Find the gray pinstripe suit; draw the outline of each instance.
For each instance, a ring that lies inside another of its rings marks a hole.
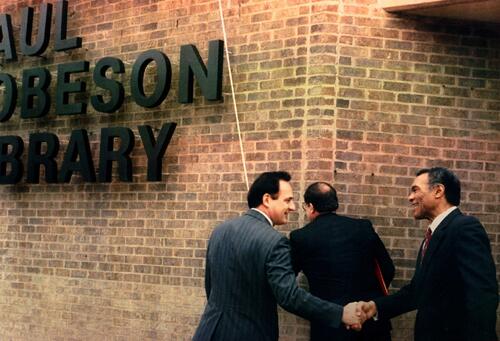
[[[289,242],[287,238],[273,228],[262,214],[254,210],[250,210],[243,216],[223,223],[214,230],[210,238],[207,250],[205,284],[208,301],[193,341],[217,341],[234,340],[243,341],[278,340],[277,304],[290,312],[311,320],[319,320],[334,327],[340,327],[343,310],[341,306],[319,299],[298,287],[291,263]]]

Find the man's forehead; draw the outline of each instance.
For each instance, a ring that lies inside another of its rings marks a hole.
[[[413,182],[412,187],[415,186],[420,186],[428,184],[428,175],[427,173],[423,173],[416,177]]]
[[[293,191],[291,186],[289,182],[282,180],[280,180],[279,183],[279,190],[280,196],[284,195],[289,196],[293,196]]]

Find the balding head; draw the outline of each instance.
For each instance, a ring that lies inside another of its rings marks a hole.
[[[329,184],[325,182],[317,182],[310,185],[306,190],[304,194],[304,202],[307,204],[312,204],[315,210],[320,213],[333,212],[338,209],[338,200],[336,190]]]

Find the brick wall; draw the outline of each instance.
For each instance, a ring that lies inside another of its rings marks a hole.
[[[86,59],[92,67],[102,56],[120,57],[125,63],[125,103],[117,113],[103,114],[89,109],[87,115],[57,116],[52,108],[44,119],[20,119],[19,108],[10,120],[0,124],[0,135],[19,135],[27,143],[30,132],[52,132],[61,140],[61,154],[66,148],[71,130],[88,129],[93,159],[97,165],[101,127],[131,127],[137,138],[133,152],[134,182],[120,182],[115,173],[113,183],[86,183],[76,174],[70,184],[27,184],[24,177],[19,184],[0,186],[0,339],[15,340],[115,340],[190,340],[205,303],[203,286],[205,242],[216,223],[244,212],[246,188],[226,66],[224,72],[224,102],[210,103],[196,90],[194,104],[177,104],[177,89],[180,45],[195,44],[206,62],[208,40],[223,39],[217,1],[70,0],[69,7],[68,35],[83,37],[83,48],[66,52],[55,52],[52,43],[42,57],[20,56],[17,62],[5,61],[0,52],[0,70],[16,77],[20,85],[22,70],[41,65],[54,73],[50,92],[54,99],[57,64]],[[412,219],[405,199],[416,169],[440,164],[456,170],[464,185],[462,210],[480,218],[490,235],[495,261],[499,264],[499,178],[500,44],[497,27],[481,24],[396,16],[381,11],[376,0],[305,1],[297,0],[229,0],[223,2],[243,143],[250,181],[261,171],[283,169],[291,171],[298,201],[308,183],[321,179],[333,182],[340,193],[340,213],[370,218],[395,259],[397,273],[392,288],[399,288],[411,278],[416,251],[422,238],[422,227]],[[141,52],[157,48],[168,56],[172,65],[172,86],[168,96],[157,108],[144,109],[131,100],[129,81],[132,65]],[[166,122],[178,123],[163,162],[163,181],[155,183],[146,181],[146,157],[136,127],[145,123],[158,130]],[[280,315],[281,340],[308,340],[307,322],[283,311]],[[0,12],[12,15],[15,41],[18,45],[22,7],[34,6],[37,17],[39,1],[3,0]],[[394,319],[394,340],[411,340],[413,313]],[[303,213],[298,211],[281,231],[286,232],[305,224]],[[78,77],[88,82],[87,94],[99,93],[88,72]]]

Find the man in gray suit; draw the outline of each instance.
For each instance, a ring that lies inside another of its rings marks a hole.
[[[285,172],[267,172],[260,175],[251,186],[247,198],[250,209],[241,217],[227,221],[216,227],[211,236],[208,244],[206,260],[205,287],[208,301],[193,339],[195,341],[233,341],[278,340],[279,335],[278,326],[277,303],[286,310],[307,319],[321,322],[336,328],[342,327],[342,322],[348,327],[359,328],[365,317],[355,302],[344,307],[318,298],[297,287],[296,278],[291,264],[289,240],[272,226],[287,223],[289,213],[295,210],[292,188],[290,184],[291,176]]]

